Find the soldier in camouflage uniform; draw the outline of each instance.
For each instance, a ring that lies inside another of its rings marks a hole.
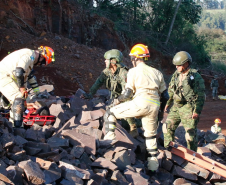
[[[216,75],[214,75],[214,79],[212,79],[210,86],[212,90],[212,99],[215,100],[217,99],[218,90],[219,84],[217,78],[219,77]]]
[[[180,123],[182,122],[186,132],[185,136],[187,143],[187,148],[196,151],[197,149],[197,125],[199,121],[199,116],[201,113],[204,104],[205,98],[205,88],[204,81],[199,73],[194,69],[189,68],[192,61],[190,54],[184,51],[181,51],[176,54],[173,59],[173,64],[176,65],[177,71],[173,75],[168,89],[169,95],[169,99],[166,105],[165,110],[166,112],[168,108],[173,102],[173,106],[172,106],[166,121],[167,127],[167,133],[164,133],[164,146],[167,148],[170,142],[174,140],[174,135],[175,131]]]
[[[122,63],[123,56],[121,52],[120,51],[116,49],[112,49],[112,50],[107,51],[104,55],[106,66],[106,67],[102,72],[100,76],[98,77],[96,81],[92,86],[89,91],[89,93],[84,93],[83,96],[88,99],[92,98],[93,96],[102,85],[105,85],[108,90],[110,90],[111,94],[111,99],[117,99],[120,94],[121,96],[121,94],[125,87],[128,70],[128,68],[124,65]],[[128,123],[130,127],[130,134],[134,137],[138,136],[138,133],[135,120],[134,118],[125,118]]]

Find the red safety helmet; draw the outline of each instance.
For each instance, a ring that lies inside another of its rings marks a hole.
[[[217,120],[216,118],[214,122],[217,123],[221,123],[221,121],[218,117]]]
[[[131,50],[129,55],[132,56],[136,57],[137,58],[143,58],[150,57],[150,53],[149,52],[148,47],[142,44],[136,44]]]
[[[55,59],[54,50],[51,48],[47,46],[41,46],[38,48],[40,52],[40,54],[42,54],[46,61],[46,65],[50,64],[50,63],[55,61]]]

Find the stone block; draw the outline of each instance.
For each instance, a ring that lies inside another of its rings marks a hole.
[[[128,151],[126,150],[122,150],[124,151],[116,152],[113,160],[114,162],[115,160],[115,162],[118,167],[118,169],[122,171],[125,170],[127,165],[131,165],[131,159]]]
[[[110,148],[118,142],[118,140],[100,140],[99,143],[99,148],[104,148],[105,149]]]
[[[38,164],[30,160],[26,161],[23,161],[18,163],[18,166],[23,169],[27,177],[27,178],[31,183],[36,184],[41,184],[45,182],[45,176],[41,169],[40,169]]]
[[[161,184],[167,185],[169,184],[173,184],[174,179],[175,179],[173,175],[169,172],[162,168],[159,168],[157,172],[156,173],[156,177],[160,183]]]
[[[29,140],[30,141],[37,141],[38,139],[37,131],[32,129],[27,129],[25,135],[25,139]]]
[[[45,183],[48,184],[48,183],[50,184],[61,178],[61,168],[58,167],[57,164],[54,163],[50,163],[52,164],[48,167],[49,168],[43,171],[45,176]]]
[[[14,128],[14,136],[19,136],[23,138],[25,138],[25,136],[26,130],[23,128]]]
[[[185,178],[189,180],[196,181],[198,180],[197,175],[191,173],[187,170],[182,168],[179,166],[174,165],[172,173],[174,175]]]
[[[211,157],[211,150],[210,152],[209,148],[205,147],[198,147],[197,149],[197,153],[198,153],[204,156]]]
[[[84,148],[81,146],[73,146],[73,147],[70,153],[71,155],[77,158],[81,158],[80,157],[84,152]]]
[[[23,179],[22,175],[23,173],[23,169],[22,169],[17,166],[10,166],[6,168],[7,172],[7,176],[14,184],[19,185],[23,185]]]
[[[170,151],[166,150],[164,150],[165,154],[168,159],[170,159],[179,165],[181,165],[184,161],[185,163],[185,159],[182,158],[176,155],[171,153]]]
[[[92,121],[79,122],[84,126],[91,127],[95,129],[98,129],[100,125],[99,120],[93,120],[95,121],[90,120]]]
[[[53,126],[55,129],[60,129],[62,126],[61,120],[57,117]]]
[[[162,161],[162,166],[161,164],[162,168],[163,168],[168,171],[170,171],[171,170],[173,166],[173,162],[169,159],[168,158],[164,158]]]
[[[102,177],[106,178],[108,174],[108,170],[106,169],[102,169],[97,168],[93,169],[94,173],[101,175]]]
[[[136,149],[138,144],[140,143],[130,135],[121,125],[117,123],[116,126],[115,132],[116,136],[116,140],[118,140],[118,141],[115,145],[115,146],[119,146],[128,147],[126,148],[134,150]],[[102,131],[105,133],[105,126],[104,124]]]
[[[10,184],[14,185],[14,183],[5,175],[0,173],[0,185],[6,185]]]
[[[52,126],[52,125],[46,125],[42,127],[42,131],[44,134],[46,139],[50,138],[50,136],[51,138],[53,134],[56,130],[57,129]]]
[[[49,107],[50,115],[52,115],[57,117],[61,111],[62,112],[64,113],[64,111],[61,105],[59,104],[53,104]]]
[[[42,149],[40,148],[36,148],[25,146],[23,147],[26,152],[27,155],[33,156],[40,152]]]
[[[194,174],[195,174],[205,179],[207,179],[210,173],[209,171],[194,164],[186,161],[187,162],[185,162],[180,166],[187,170]]]
[[[211,183],[218,182],[226,182],[226,178],[223,177],[217,174],[214,173],[213,172],[209,178],[209,180]]]
[[[23,145],[28,142],[27,140],[22,137],[18,135],[16,136],[15,137],[15,143],[20,146]]]
[[[44,143],[39,143],[30,141],[26,143],[25,146],[36,148],[41,149],[42,154],[43,153],[50,152],[51,150],[50,146],[48,145],[50,144]]]
[[[70,164],[68,164],[64,162],[60,161],[59,163],[59,167],[63,170],[63,174],[64,178],[68,179],[69,180],[73,178],[74,176],[79,178],[82,179],[90,179],[91,175],[91,171],[87,170],[84,170]]]
[[[83,185],[84,184],[82,180],[83,179],[76,178],[70,179],[73,181],[71,181],[64,179],[60,182],[60,185],[76,185],[74,184],[79,185]]]
[[[14,161],[19,161],[19,162],[27,159],[26,152],[27,151],[23,150],[22,151],[15,153],[7,153],[7,154],[9,158],[10,159]]]
[[[91,154],[95,155],[96,153],[96,142],[94,137],[84,134],[77,133],[75,130],[65,130],[67,131],[63,131],[62,134],[65,138],[68,138],[71,144],[75,146],[79,144],[84,147],[85,151],[89,154]]]
[[[114,171],[111,177],[111,180],[119,184],[129,184],[129,183],[124,176],[123,176],[119,170],[115,170],[117,171]]]
[[[50,157],[55,156],[59,154],[59,149],[53,149],[52,151],[48,152],[44,152],[36,154],[36,157],[43,158],[52,158]]]
[[[101,157],[97,158],[91,165],[91,166],[104,168],[109,169],[113,171],[117,169],[117,166],[111,162],[111,161]]]
[[[58,147],[69,147],[69,140],[67,139],[60,138],[56,137],[52,137],[47,140],[47,144],[49,144],[51,148]]]
[[[63,132],[62,131],[70,128],[71,124],[74,124],[75,120],[75,116],[73,117],[64,124],[63,125],[60,129],[55,132],[54,136],[56,137],[61,136],[59,135]]]
[[[206,142],[210,143],[221,144],[225,144],[225,136],[224,135],[216,134],[212,133],[209,129],[205,134],[205,137],[204,137],[206,141]]]
[[[224,150],[224,148],[225,148],[223,144],[216,144],[210,143],[205,146],[205,147],[209,148],[209,149],[217,154],[222,154]]]
[[[199,185],[197,184],[182,178],[179,178],[177,179],[173,182],[173,185],[179,185],[186,184],[189,185],[187,184],[192,185]]]
[[[149,184],[148,180],[141,176],[140,174],[127,169],[124,171],[124,174],[128,182],[131,183],[135,185],[149,185]]]
[[[3,134],[0,138],[1,143],[3,148],[7,148],[14,145],[15,143],[15,138],[12,134],[8,133],[9,134]]]
[[[105,158],[109,160],[112,160],[115,153],[115,151],[111,149],[111,150],[106,151],[106,153],[102,156]]]
[[[102,131],[96,128],[91,127],[82,125],[80,125],[75,128],[72,129],[77,131],[76,132],[89,135],[92,136],[97,140],[97,139],[99,140],[101,139],[103,134]]]
[[[92,162],[89,157],[86,153],[85,151],[80,158],[80,162],[83,163],[87,165],[91,165],[92,163]]]

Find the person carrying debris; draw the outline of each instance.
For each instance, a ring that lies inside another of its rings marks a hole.
[[[214,79],[212,79],[210,86],[212,90],[212,98],[213,100],[217,100],[218,89],[219,85],[217,78],[218,78],[218,75],[214,75]]]
[[[108,90],[110,90],[111,94],[111,98],[113,102],[113,106],[114,104],[114,99],[115,99],[121,94],[125,87],[128,70],[128,68],[122,64],[123,56],[123,55],[120,51],[116,49],[112,49],[112,50],[107,51],[104,55],[106,67],[101,73],[101,74],[97,79],[95,83],[92,86],[89,91],[89,93],[84,93],[81,98],[91,99],[93,96],[102,85],[105,85]],[[137,137],[138,133],[135,120],[134,118],[125,118],[128,123],[130,127],[130,133],[133,137]]]
[[[39,87],[36,78],[32,72],[34,65],[47,65],[55,61],[54,52],[52,48],[45,46],[40,46],[37,50],[33,50],[26,48],[15,51],[6,56],[0,63],[0,91],[3,95],[9,102],[11,107],[10,118],[13,122],[15,127],[21,127],[23,120],[23,112],[26,105],[26,98],[28,97],[28,93],[25,86],[25,83],[28,82],[33,89],[34,93],[39,94]]]
[[[221,120],[218,118],[216,119],[215,119],[214,123],[215,123],[211,128],[211,132],[215,134],[217,134],[221,133],[221,127],[219,125],[221,124]]]
[[[197,149],[197,125],[199,121],[199,116],[201,113],[204,104],[205,98],[205,88],[204,81],[200,74],[194,69],[190,68],[192,60],[190,54],[184,51],[180,51],[175,55],[173,59],[173,63],[176,67],[176,71],[173,75],[170,82],[168,90],[169,94],[169,99],[165,107],[165,113],[170,106],[173,102],[173,104],[166,120],[167,128],[167,133],[164,133],[164,146],[167,148],[170,142],[174,140],[174,135],[175,131],[180,123],[182,122],[186,132],[185,137],[187,144],[187,148],[196,151]]]
[[[154,171],[158,169],[159,163],[158,165],[157,155],[158,151],[156,138],[158,123],[157,125],[158,118],[158,114],[160,106],[160,95],[163,100],[162,102],[166,102],[168,98],[168,93],[166,89],[166,85],[162,73],[156,69],[146,65],[144,61],[150,56],[147,46],[140,44],[136,44],[131,50],[130,54],[132,63],[134,68],[130,69],[127,75],[127,82],[123,94],[117,98],[120,104],[113,107],[107,110],[104,116],[105,124],[105,135],[104,139],[109,139],[114,140],[116,137],[115,133],[116,123],[116,119],[119,119],[133,117],[137,117],[141,118],[143,127],[145,131],[144,135],[146,138],[146,145],[148,153],[148,170]]]

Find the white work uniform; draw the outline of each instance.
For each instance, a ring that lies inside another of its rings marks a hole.
[[[214,124],[211,128],[211,132],[216,134],[221,133],[221,127],[220,127],[216,124]]]
[[[145,131],[144,135],[146,138],[146,143],[147,149],[156,150],[148,153],[155,154],[157,153],[157,145],[156,138],[147,138],[157,135],[157,126],[158,128],[157,121],[158,113],[160,105],[160,95],[166,88],[165,82],[162,73],[156,69],[149,66],[142,62],[135,67],[129,70],[127,77],[127,83],[125,88],[129,88],[133,91],[134,95],[132,100],[120,104],[116,106],[111,108],[110,110],[114,115],[118,119],[133,117],[140,118],[142,119],[142,124]]]
[[[24,74],[24,81],[26,82],[28,78],[28,76],[33,68],[35,60],[35,52],[36,51],[25,48],[26,49],[21,49],[13,52],[6,56],[0,63],[0,91],[8,100],[12,105],[16,97],[21,98],[22,98],[22,94],[20,91],[16,81],[15,74],[14,70],[16,70],[16,67],[20,67],[24,69],[25,73]]]

